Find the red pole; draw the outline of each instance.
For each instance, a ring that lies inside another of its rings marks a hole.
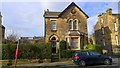
[[[17,60],[19,51],[18,44],[19,46],[19,41],[18,39],[17,49],[16,47],[15,56],[15,68],[16,68]]]

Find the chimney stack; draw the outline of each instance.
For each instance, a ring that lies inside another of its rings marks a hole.
[[[47,9],[47,12],[49,12],[49,9]]]
[[[108,15],[112,15],[112,9],[110,8],[109,7],[106,11],[106,12]]]

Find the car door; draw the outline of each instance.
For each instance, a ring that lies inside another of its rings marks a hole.
[[[91,64],[95,63],[96,59],[96,55],[95,57],[94,54],[91,52],[89,52],[89,56],[88,60],[90,61],[90,65]]]
[[[87,64],[91,64],[94,63],[90,60],[92,60],[90,54],[89,56],[89,52],[82,52],[83,59],[85,60]]]
[[[90,56],[92,57],[90,57],[92,62],[95,63],[100,63],[102,59],[101,56],[102,55],[96,52],[90,52]]]

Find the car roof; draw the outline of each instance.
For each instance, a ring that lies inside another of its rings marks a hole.
[[[82,50],[84,51],[79,51],[75,53],[87,52],[93,52],[95,51],[86,50]]]
[[[82,51],[78,51],[81,52],[93,52],[89,50],[84,50]]]

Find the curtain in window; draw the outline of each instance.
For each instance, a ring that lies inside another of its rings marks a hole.
[[[78,48],[78,38],[71,38],[71,48],[74,49]]]
[[[70,20],[69,25],[69,29],[72,29],[72,20]]]

